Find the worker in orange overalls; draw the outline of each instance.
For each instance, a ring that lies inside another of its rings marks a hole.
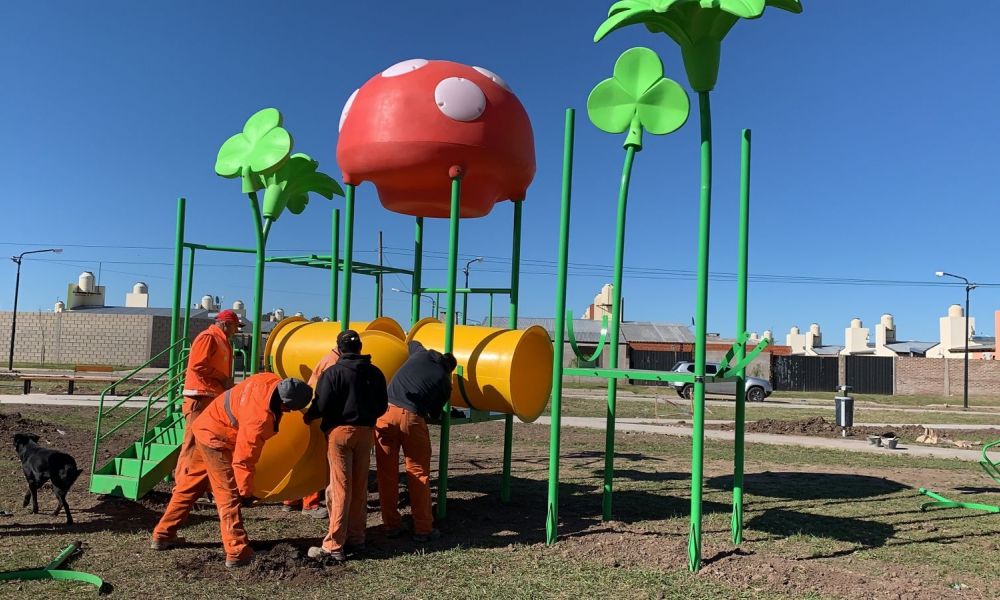
[[[261,373],[249,377],[238,385],[215,398],[197,419],[192,427],[195,445],[183,464],[179,463],[177,483],[164,514],[153,532],[151,549],[166,550],[184,541],[176,535],[200,495],[211,487],[219,516],[227,567],[239,567],[248,563],[253,553],[242,521],[240,507],[254,504],[253,483],[255,468],[265,441],[277,433],[283,413],[304,409],[312,398],[312,389],[303,381],[296,379],[283,379],[272,373]]]
[[[452,372],[456,367],[456,360],[451,353],[442,354],[434,350],[427,350],[418,342],[409,342],[409,359],[397,371],[388,387],[389,408],[378,420],[375,429],[376,442],[375,449],[379,497],[384,530],[388,538],[398,537],[402,531],[402,519],[398,509],[399,449],[403,449],[413,524],[413,540],[418,543],[425,543],[440,536],[433,527],[432,506],[429,477],[430,473],[431,447],[426,418],[438,418],[452,391]]]
[[[347,552],[359,552],[364,549],[367,515],[366,506],[373,428],[377,419],[387,410],[387,384],[383,373],[371,361],[371,355],[361,355],[362,343],[358,332],[348,329],[338,334],[337,347],[342,355],[337,363],[325,371],[319,379],[314,402],[306,414],[307,422],[321,417],[320,428],[327,434],[330,482],[326,491],[329,516],[329,530],[320,547],[310,547],[308,557],[315,558],[327,556],[339,561],[345,560]]]
[[[282,510],[288,512],[292,511],[301,504],[301,512],[314,518],[320,519],[328,517],[328,510],[321,505],[321,499],[325,490],[320,490],[299,500],[292,500],[284,501]],[[315,389],[320,377],[325,370],[336,363],[340,357],[340,353],[335,347],[319,361],[311,374],[308,385]]]
[[[187,458],[194,446],[194,440],[191,434],[191,426],[195,420],[214,398],[226,390],[233,387],[232,366],[233,359],[231,341],[233,336],[242,326],[238,315],[233,311],[228,309],[219,312],[215,318],[215,322],[199,334],[191,344],[184,384],[182,412],[185,418],[186,425],[177,465],[188,463]]]

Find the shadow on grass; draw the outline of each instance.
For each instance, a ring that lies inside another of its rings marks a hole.
[[[855,547],[809,558],[832,558],[849,554],[862,549],[869,549],[884,546],[895,532],[895,528],[891,525],[877,521],[822,515],[777,509],[770,509],[746,522],[746,529],[762,532],[785,538],[797,535],[809,536],[841,542],[852,543]]]
[[[749,473],[744,476],[744,489],[746,493],[759,496],[797,500],[842,499],[853,499],[870,498],[895,493],[910,487],[898,482],[878,477],[840,473],[774,472],[767,471],[759,473]],[[708,479],[706,483],[708,487],[727,491],[732,489],[734,478],[730,475]]]

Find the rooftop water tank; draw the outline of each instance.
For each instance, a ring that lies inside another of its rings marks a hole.
[[[797,335],[800,334],[800,329],[796,326],[792,326],[790,329],[789,333],[793,335]]]
[[[889,314],[890,313],[886,313],[881,316],[880,323],[887,329],[894,329],[894,320],[893,315]]]
[[[820,333],[820,326],[816,323],[812,323],[809,329],[810,333],[814,334],[815,335],[819,335]]]
[[[862,327],[862,323],[861,319],[857,318],[853,318],[850,323],[850,328],[854,329],[858,329]]]
[[[92,272],[87,271],[80,274],[78,281],[78,286],[81,292],[90,293],[95,292],[95,278]]]
[[[142,282],[138,282],[133,285],[133,290],[132,290],[134,294],[144,294],[148,293],[148,287],[146,283]]]
[[[963,317],[964,313],[963,309],[959,304],[954,304],[948,307],[948,317]]]
[[[54,306],[54,312],[58,312],[57,313],[66,311],[65,310],[65,303],[61,301],[57,301]]]
[[[235,311],[245,310],[245,305],[243,301],[238,300],[233,303],[232,308]]]
[[[214,300],[213,296],[209,295],[205,295],[201,298],[200,305],[201,308],[207,310],[212,310],[214,305]]]

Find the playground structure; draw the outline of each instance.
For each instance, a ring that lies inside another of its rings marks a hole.
[[[146,407],[102,435],[103,397],[92,464],[96,467],[100,442],[136,416],[144,415],[141,439],[95,473],[90,491],[139,497],[170,473],[183,430],[178,391],[184,373],[187,319],[179,314],[183,248],[189,248],[188,297],[196,249],[257,254],[251,372],[258,370],[264,263],[278,262],[331,269],[331,319],[339,306],[339,329],[350,326],[352,275],[374,275],[379,289],[385,272],[411,275],[411,327],[407,338],[456,355],[459,365],[451,404],[471,409],[458,423],[505,420],[501,501],[509,500],[513,415],[529,421],[539,415],[551,388],[552,414],[546,543],[555,543],[558,535],[559,450],[562,378],[565,374],[598,377],[608,380],[603,517],[611,520],[614,464],[616,381],[626,379],[691,382],[694,386],[689,569],[701,568],[701,546],[705,383],[734,379],[742,391],[745,365],[768,344],[766,340],[747,353],[746,313],[749,200],[750,132],[744,129],[742,141],[736,342],[714,377],[705,372],[712,155],[709,93],[716,82],[722,38],[739,19],[760,17],[767,4],[800,13],[798,0],[718,1],[707,7],[693,1],[627,0],[615,4],[594,41],[620,27],[641,22],[672,37],[681,45],[689,80],[698,95],[701,120],[701,172],[694,374],[618,369],[618,340],[621,308],[625,229],[630,176],[636,153],[642,148],[642,133],[667,134],[684,125],[690,107],[681,86],[663,77],[662,62],[651,49],[629,49],[616,63],[614,77],[598,84],[587,101],[591,120],[604,131],[628,134],[617,211],[612,314],[594,357],[610,339],[608,368],[563,368],[563,345],[566,338],[578,355],[570,319],[565,318],[575,111],[566,110],[554,350],[543,331],[517,331],[522,204],[535,169],[531,129],[524,110],[503,80],[488,70],[444,61],[409,60],[386,69],[352,94],[341,117],[337,157],[343,172],[345,207],[343,258],[339,258],[339,212],[334,209],[332,254],[297,257],[265,257],[264,248],[270,227],[286,206],[294,213],[303,211],[310,191],[330,198],[342,190],[306,155],[290,155],[291,141],[275,109],[260,110],[220,151],[217,174],[241,178],[255,216],[257,249],[227,248],[184,243],[184,201],[179,202],[173,314],[169,369],[157,381]],[[460,219],[487,215],[497,202],[509,199],[513,205],[512,264],[509,288],[456,288]],[[353,262],[354,210],[358,185],[371,180],[385,208],[415,217],[414,262],[410,272]],[[291,321],[271,334],[268,366],[281,374],[304,374],[327,350],[335,325]],[[456,295],[509,295],[509,330],[456,326]],[[423,219],[449,218],[447,279],[444,288],[422,285]],[[293,497],[322,481],[310,461],[282,461],[271,468],[263,457],[262,468],[269,468],[267,498]],[[742,542],[744,400],[738,392],[736,406],[732,541]],[[447,404],[441,418],[437,518],[447,515],[449,432],[453,421]],[[316,430],[299,433],[265,446],[265,455],[272,451],[303,457],[319,454]],[[421,294],[445,294],[445,322],[418,318]],[[399,348],[399,330],[376,327],[362,334],[383,348]],[[409,78],[416,83],[411,90],[398,87]],[[255,192],[265,189],[262,205]]]
[[[185,200],[178,202],[171,345],[153,360],[169,353],[171,367],[136,393],[110,405],[102,394],[94,452],[91,491],[139,498],[172,472],[185,425],[180,412],[180,390],[186,364],[189,309],[181,317],[180,304],[185,249],[190,250],[187,266],[187,307],[191,298],[196,251],[255,253],[257,260],[254,302],[254,335],[248,363],[252,374],[262,365],[282,376],[307,378],[318,359],[328,352],[338,332],[348,327],[360,330],[365,350],[389,378],[407,357],[405,342],[415,340],[440,351],[454,353],[459,363],[451,404],[469,409],[465,418],[453,419],[446,405],[440,424],[438,518],[446,515],[449,426],[499,419],[506,423],[501,499],[509,500],[514,414],[529,422],[543,411],[548,400],[552,349],[547,333],[540,327],[518,330],[456,325],[456,294],[490,296],[509,295],[509,325],[515,328],[517,316],[521,217],[523,194],[535,171],[530,125],[522,107],[500,78],[486,70],[436,60],[431,65],[474,85],[490,102],[489,127],[478,129],[492,152],[510,151],[510,139],[520,145],[520,158],[498,169],[485,162],[487,154],[470,152],[471,160],[465,161],[460,147],[424,127],[420,133],[433,139],[407,153],[410,174],[433,170],[441,175],[437,188],[423,178],[424,201],[402,207],[416,219],[413,270],[403,270],[353,261],[354,211],[357,184],[345,174],[345,211],[342,259],[339,210],[332,210],[332,252],[328,255],[269,257],[263,253],[268,231],[285,205],[295,214],[303,209],[307,200],[281,199],[277,184],[283,178],[296,183],[279,157],[255,154],[262,139],[290,140],[277,110],[265,108],[251,117],[242,131],[224,144],[215,170],[222,176],[242,178],[256,222],[257,249],[189,243],[184,240]],[[521,195],[514,202],[511,285],[505,288],[456,288],[459,223],[462,216],[477,216],[508,196],[508,175],[521,177],[513,191]],[[292,418],[265,446],[258,469],[255,493],[265,500],[294,499],[326,484],[325,441],[315,424],[310,428]],[[299,318],[285,319],[271,332],[262,358],[258,345],[265,263],[278,263],[331,269],[331,321],[339,313],[338,322],[308,322]],[[398,324],[377,314],[371,322],[350,321],[352,274],[373,276],[378,297],[385,274],[411,275],[411,327],[408,337]],[[447,285],[436,288],[422,286],[423,218],[441,215],[441,198],[447,199],[449,226],[449,264]],[[102,466],[97,466],[102,443],[123,426],[141,417],[143,430],[138,440]],[[341,188],[316,171],[316,163],[304,155],[290,155],[285,165],[300,157],[297,169],[316,179],[309,190],[330,197]],[[342,139],[349,140],[365,112],[350,107],[364,107],[367,92],[353,95],[344,111]],[[422,294],[445,294],[445,322],[420,318],[419,301]],[[144,392],[149,396],[145,406],[106,428],[103,421],[129,399]],[[373,79],[398,77],[426,65],[428,61],[404,61],[405,70],[391,67]],[[460,84],[458,91],[435,91],[435,95],[451,102],[449,109],[461,106],[469,86]],[[351,155],[399,158],[379,146],[355,148]],[[463,181],[468,173],[473,213],[463,214]],[[442,110],[440,128],[450,135],[456,117]],[[400,207],[384,202],[381,175],[372,175],[384,204],[392,210]],[[263,206],[257,197],[255,187],[266,189]],[[520,137],[508,135],[511,127],[521,127]],[[442,147],[455,155],[442,157]],[[396,119],[405,126],[413,120]],[[283,150],[290,154],[290,141]]]

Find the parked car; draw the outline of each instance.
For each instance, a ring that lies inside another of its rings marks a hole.
[[[745,386],[746,402],[763,402],[765,398],[771,395],[773,389],[769,381],[757,377],[747,376]],[[733,380],[725,382],[711,382],[706,384],[706,394],[736,396],[736,384]],[[690,400],[693,396],[693,384],[685,382],[670,382],[670,384],[681,397]],[[685,373],[694,373],[694,362],[688,361],[680,361],[670,371]],[[719,363],[706,363],[706,375],[715,375],[719,367]]]

